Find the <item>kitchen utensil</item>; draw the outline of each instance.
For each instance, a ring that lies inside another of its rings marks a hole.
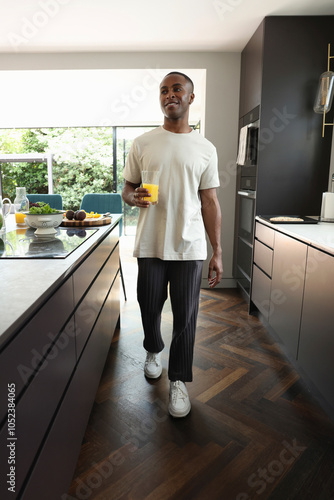
[[[75,227],[96,226],[100,226],[110,224],[112,220],[111,217],[106,217],[102,216],[101,218],[93,218],[85,219],[81,221],[73,220],[69,220],[65,218],[63,218],[61,225],[61,226],[66,227]]]
[[[259,216],[260,218],[265,220],[273,224],[317,224],[318,222],[318,218],[319,217],[315,218],[299,215],[288,215],[284,217],[291,218],[291,219],[295,218],[297,220],[275,220],[276,217],[281,217],[279,216],[281,215],[277,214],[275,215],[271,215]]]

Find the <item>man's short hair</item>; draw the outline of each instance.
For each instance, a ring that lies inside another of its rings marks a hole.
[[[191,92],[195,91],[194,90],[194,84],[190,77],[183,73],[178,71],[173,71],[169,73],[164,77],[166,77],[170,75],[174,75],[174,74],[183,76],[186,80],[186,81],[190,83],[191,87]]]

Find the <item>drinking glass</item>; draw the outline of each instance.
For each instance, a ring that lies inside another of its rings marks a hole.
[[[142,186],[147,189],[151,195],[151,197],[144,197],[145,202],[146,201],[150,201],[152,205],[154,205],[158,203],[159,178],[160,172],[158,171],[142,171]]]

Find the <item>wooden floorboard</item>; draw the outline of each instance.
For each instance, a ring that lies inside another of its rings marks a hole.
[[[121,328],[114,337],[93,408],[68,496],[73,499],[120,500],[334,500],[334,425],[283,353],[280,344],[274,340],[256,317],[248,315],[247,304],[236,290],[203,290],[201,295],[194,361],[194,382],[187,384],[193,409],[185,419],[173,419],[167,412],[169,383],[167,378],[168,350],[171,339],[172,317],[169,301],[165,306],[162,317],[162,330],[166,346],[162,354],[163,375],[153,382],[143,376],[145,353],[142,346],[142,333],[139,310],[135,295],[136,263],[125,251],[126,267],[123,263],[129,301],[122,301]]]

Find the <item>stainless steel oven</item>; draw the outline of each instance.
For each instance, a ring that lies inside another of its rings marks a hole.
[[[239,146],[237,162],[238,168],[237,191],[237,196],[236,205],[237,209],[236,226],[236,233],[235,272],[237,283],[249,297],[250,287],[252,263],[255,216],[256,210],[257,161],[258,157],[259,106],[257,107],[241,119],[240,124]]]
[[[238,229],[237,252],[237,282],[248,295],[250,290],[252,260],[255,213],[256,192],[251,190],[238,190],[238,197],[239,212]]]
[[[239,227],[238,236],[243,239],[251,245],[253,241],[254,226],[255,214],[255,209],[256,191],[252,190],[238,190],[239,206]]]

